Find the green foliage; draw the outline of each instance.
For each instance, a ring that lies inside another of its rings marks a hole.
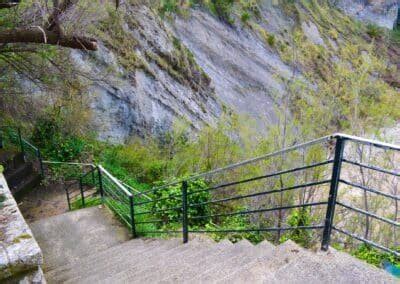
[[[378,26],[374,24],[368,24],[366,27],[366,33],[372,38],[376,39],[382,37],[384,32],[383,29]]]
[[[400,257],[396,257],[395,255],[388,253],[383,252],[372,247],[366,244],[361,244],[358,248],[352,251],[351,250],[351,254],[360,259],[365,260],[365,261],[378,267],[382,267],[382,262],[387,261],[395,265],[399,268],[400,268]],[[400,248],[398,248],[398,251],[400,251]]]
[[[176,0],[162,0],[160,3],[160,10],[161,14],[170,13],[174,13],[178,12],[179,8],[178,1]]]
[[[302,208],[301,209],[295,210],[287,217],[287,222],[290,227],[310,226],[312,223],[312,218],[308,208]],[[283,242],[289,239],[305,247],[309,247],[311,245],[312,237],[312,233],[310,230],[296,229],[290,231],[281,238],[280,242]]]
[[[82,198],[80,197],[79,196],[76,200],[71,203],[71,210],[76,210],[95,206],[103,204],[100,197],[89,197],[85,198],[85,205],[82,204]]]
[[[47,116],[43,116],[36,121],[33,132],[32,139],[33,143],[43,151],[44,157],[57,161],[73,161],[81,156],[85,149],[86,143],[84,139],[77,136],[66,133],[63,130],[63,125],[61,117]]]
[[[153,204],[153,210],[158,211],[168,209],[182,207],[182,186],[179,182],[177,185],[171,186],[157,192],[152,195],[153,199],[156,200],[163,199],[154,203]],[[206,202],[210,200],[210,195],[208,191],[204,191],[197,193],[194,192],[207,188],[207,184],[202,180],[197,180],[188,182],[188,204],[196,204]],[[210,215],[210,210],[209,205],[200,205],[195,207],[191,207],[188,209],[189,225],[192,226],[197,226],[204,225],[210,221],[206,218],[200,219],[192,219],[190,217]],[[168,226],[171,223],[179,223],[182,218],[182,210],[172,210],[170,211],[156,213],[157,218],[164,221],[163,224]],[[176,197],[170,198],[172,196]]]
[[[241,16],[241,21],[244,23],[248,22],[250,19],[250,14],[246,11],[247,12],[243,12]]]
[[[205,229],[210,231],[225,230],[240,230],[257,229],[256,224],[252,223],[249,218],[249,215],[237,215],[225,219],[216,224],[212,222],[206,224]],[[215,232],[213,233],[209,233],[210,237],[217,241],[225,239],[229,239],[231,242],[235,243],[241,240],[246,239],[255,244],[256,244],[266,239],[272,239],[272,235],[270,233],[260,232],[232,232],[226,233],[222,232]]]
[[[269,34],[271,35],[268,35],[267,41],[268,43],[271,47],[275,46],[275,42],[276,42],[275,36],[273,34]]]

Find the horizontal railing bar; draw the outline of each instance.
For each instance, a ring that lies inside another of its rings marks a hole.
[[[86,177],[90,174],[94,173],[97,169],[98,168],[94,168],[90,170],[82,175],[81,176],[80,178],[82,179]]]
[[[351,206],[338,201],[337,200],[336,204],[348,209],[359,213],[373,218],[387,223],[395,226],[400,227],[400,223],[397,222],[377,215],[361,209],[357,208]]]
[[[95,191],[97,192],[94,192],[88,195],[85,195],[85,198],[90,197],[92,197],[99,194],[99,192]]]
[[[400,173],[392,171],[391,171],[377,167],[369,165],[362,163],[357,162],[346,159],[342,159],[343,162],[357,166],[358,166],[372,170],[387,174],[395,176],[400,177]]]
[[[52,161],[48,161],[46,160],[42,162],[45,164],[60,164],[79,166],[91,166],[95,167],[95,165],[90,163],[86,163],[72,162],[66,162]]]
[[[111,196],[113,199],[123,203],[128,203],[128,199],[123,200],[125,199],[122,198],[127,198],[123,196],[123,197],[120,196],[111,191],[110,191],[105,188],[103,188],[103,192],[107,195]]]
[[[135,213],[135,217],[137,215],[139,215],[154,214],[159,213],[171,211],[178,210],[182,210],[182,207],[180,206],[181,207],[169,208],[161,210],[153,211],[147,211]]]
[[[240,229],[233,229],[213,230],[189,230],[190,233],[220,233],[241,232],[252,232],[273,231],[278,231],[299,230],[305,230],[322,229],[325,227],[322,225],[317,225],[313,226],[307,226],[287,227],[274,227],[268,228]]]
[[[400,151],[400,146],[398,145],[393,144],[379,141],[371,139],[367,139],[354,136],[340,133],[336,133],[331,136],[334,138],[340,137],[348,140],[357,142],[363,144],[374,146],[380,148],[388,149],[398,151]]]
[[[225,171],[234,169],[238,167],[263,160],[269,158],[284,154],[291,151],[303,148],[327,141],[335,137],[330,135],[307,142],[299,144],[294,145],[290,147],[264,155],[230,165],[225,167],[220,168],[210,171],[199,174],[183,179],[154,188],[148,191],[149,192],[157,191],[176,184],[180,183],[184,180],[189,181],[196,179],[203,178]]]
[[[146,224],[157,223],[161,223],[166,221],[162,220],[150,220],[152,221],[147,221],[135,222],[135,224]]]
[[[189,219],[193,220],[197,219],[201,219],[217,217],[225,217],[238,215],[242,215],[258,213],[274,211],[281,210],[310,207],[315,206],[325,205],[328,203],[326,202],[317,202],[313,203],[301,204],[295,205],[278,207],[265,209],[261,209],[245,211],[241,211],[230,213],[225,213],[201,216],[189,217]]]
[[[280,192],[292,190],[319,185],[326,184],[331,182],[331,180],[324,180],[324,181],[309,183],[306,184],[289,187],[279,189],[270,191],[266,191],[245,195],[240,195],[233,197],[223,199],[215,200],[200,203],[192,204],[187,205],[190,207],[196,207],[204,205],[209,204],[224,202],[242,199],[254,197],[262,195],[267,195]]]
[[[161,201],[172,199],[177,199],[177,198],[181,199],[181,195],[177,195],[179,194],[175,195],[172,195],[167,197],[156,199],[153,200],[140,202],[135,204],[135,206],[140,206],[151,203],[155,203]]]
[[[324,165],[326,165],[333,162],[333,160],[328,160],[326,161],[309,165],[302,167],[294,168],[273,173],[265,175],[238,181],[224,184],[217,185],[213,187],[192,192],[189,192],[188,195],[195,194],[200,192],[216,190],[217,189],[245,183],[254,181],[266,178],[268,178],[285,174],[312,168]]]
[[[125,196],[127,195],[121,194],[116,190],[110,189],[109,189],[105,186],[103,186],[103,191],[106,193],[111,195],[120,200],[127,201],[129,200],[129,197]]]
[[[395,255],[398,257],[400,257],[400,253],[392,250],[376,243],[372,241],[368,240],[357,235],[346,231],[342,229],[337,228],[336,226],[332,226],[332,228],[338,232],[346,235],[353,238],[368,244],[382,250]]]
[[[100,165],[98,166],[101,172],[103,173],[124,192],[127,196],[132,197],[132,193],[129,192],[119,181],[106,170]]]
[[[396,200],[400,201],[400,197],[398,197],[394,195],[386,193],[384,193],[380,191],[373,189],[371,189],[365,186],[361,185],[346,181],[341,179],[340,182],[350,186],[364,190],[380,195]]]
[[[142,192],[138,190],[124,182],[121,182],[124,186],[138,194],[143,195],[146,199],[151,200],[152,200],[152,198],[145,194],[141,194]]]
[[[135,233],[140,234],[177,234],[177,233],[181,234],[183,232],[181,231],[138,231]]]
[[[28,146],[32,148],[36,151],[38,151],[38,148],[37,147],[33,145],[29,142],[23,138],[22,137],[22,142],[27,144]]]

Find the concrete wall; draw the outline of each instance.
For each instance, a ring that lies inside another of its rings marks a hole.
[[[41,267],[43,260],[42,253],[28,225],[22,215],[10,191],[6,181],[2,173],[0,173],[0,283],[45,283]]]

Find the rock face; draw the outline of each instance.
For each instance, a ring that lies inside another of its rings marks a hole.
[[[73,61],[81,70],[101,80],[96,80],[89,89],[91,101],[91,107],[94,114],[94,127],[100,135],[100,139],[116,142],[122,142],[133,135],[158,134],[170,129],[176,119],[188,121],[191,128],[198,129],[203,125],[212,123],[221,113],[221,103],[217,100],[208,78],[195,67],[189,64],[187,70],[177,70],[178,66],[176,51],[177,39],[174,38],[173,34],[149,8],[140,5],[131,7],[126,12],[129,18],[136,20],[135,26],[124,25],[124,31],[132,36],[132,41],[136,40],[136,53],[141,59],[145,67],[134,71],[128,71],[118,63],[115,53],[103,44],[96,53],[72,52]],[[190,81],[186,76],[190,75]]]
[[[131,5],[126,12],[129,19],[135,19],[135,24],[126,23],[123,27],[125,33],[130,35],[135,46],[135,53],[140,59],[142,66],[132,71],[121,65],[114,50],[105,43],[100,45],[100,50],[94,53],[70,52],[74,63],[81,70],[95,78],[103,78],[94,82],[89,89],[90,106],[92,110],[94,127],[98,132],[101,139],[119,143],[134,135],[157,135],[170,129],[176,120],[187,121],[193,131],[207,124],[214,124],[224,111],[245,114],[255,121],[255,127],[264,132],[267,124],[276,122],[277,118],[275,110],[279,104],[285,88],[282,80],[292,77],[292,71],[267,44],[247,29],[226,25],[204,10],[193,10],[188,18],[177,17],[174,21],[162,21],[155,12],[143,5]],[[282,21],[276,11],[270,10],[267,4],[263,4],[261,11],[269,17],[276,16],[277,22],[271,22],[271,30],[284,29],[289,23]]]
[[[345,12],[350,15],[358,18],[363,21],[370,22],[374,23],[380,26],[385,28],[392,29],[397,24],[398,10],[400,3],[398,0],[338,0],[340,1],[335,1],[339,8],[340,8]]]

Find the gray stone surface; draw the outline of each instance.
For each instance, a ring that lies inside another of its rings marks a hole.
[[[389,29],[393,29],[397,19],[398,8],[400,4],[398,0],[337,0],[339,1],[334,1],[336,5],[348,14],[366,22],[370,22]]]
[[[329,252],[314,252],[303,249],[293,242],[289,241],[276,247],[269,242],[265,241],[255,246],[245,240],[234,244],[226,240],[216,243],[206,238],[195,238],[187,244],[182,244],[182,240],[178,238],[168,240],[158,239],[135,239],[110,247],[56,268],[45,273],[49,283],[219,283],[355,283],[397,283],[397,281],[384,271],[371,266],[346,254],[331,249]]]
[[[5,197],[4,201],[0,203],[0,281],[20,273],[24,277],[25,273],[32,271],[38,271],[43,261],[42,254],[40,249],[31,231],[19,210],[17,204],[12,196],[4,177],[0,172],[0,195]]]
[[[44,262],[43,269],[45,273],[52,269],[78,260],[86,256],[98,253],[109,248],[127,241],[130,237],[128,230],[117,221],[112,213],[107,208],[92,207],[66,213],[37,221],[30,225],[35,236],[44,254]]]

